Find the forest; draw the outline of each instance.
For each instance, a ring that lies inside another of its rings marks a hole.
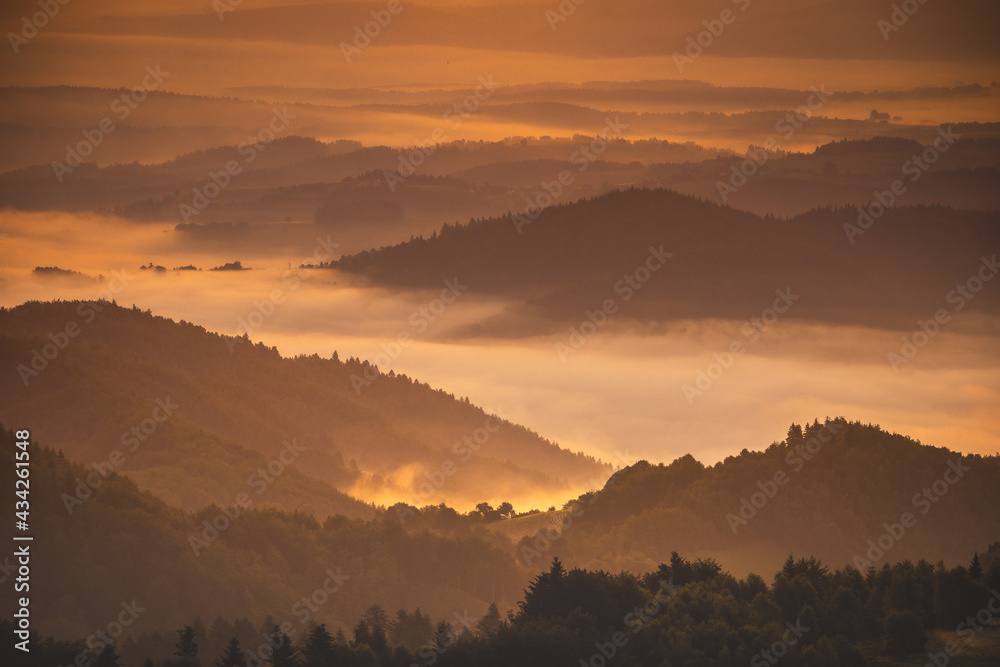
[[[478,619],[462,611],[435,622],[418,607],[411,612],[401,609],[391,615],[379,605],[370,605],[352,628],[330,628],[312,621],[308,611],[287,619],[273,616],[257,620],[216,618],[208,627],[200,617],[173,632],[144,633],[117,643],[106,631],[75,642],[35,637],[36,650],[25,665],[183,667],[410,667],[415,664],[470,667],[512,665],[538,666],[565,665],[685,666],[788,665],[862,667],[924,653],[938,664],[960,655],[954,664],[993,664],[975,661],[977,655],[1000,643],[995,620],[1000,611],[1000,541],[984,555],[974,554],[967,567],[905,561],[860,571],[850,566],[832,571],[816,558],[788,558],[769,586],[758,574],[736,579],[711,559],[689,560],[675,553],[655,570],[641,575],[565,568],[558,558],[531,580],[516,608],[503,616],[495,603]],[[10,634],[12,621],[2,620],[3,634]]]

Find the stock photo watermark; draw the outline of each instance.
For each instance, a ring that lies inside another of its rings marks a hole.
[[[436,298],[411,313],[407,321],[412,329],[400,331],[394,340],[380,345],[382,352],[375,356],[371,363],[365,362],[361,377],[354,372],[349,379],[356,395],[360,395],[363,388],[369,386],[380,374],[379,367],[387,366],[400,357],[403,351],[413,343],[414,335],[421,335],[444,313],[448,306],[456,301],[469,287],[458,282],[460,278],[456,277],[452,280],[444,280],[444,287]]]
[[[391,192],[395,192],[397,187],[401,185],[425,163],[427,159],[436,153],[440,146],[450,140],[445,127],[436,127],[427,138],[417,142],[414,149],[399,156],[399,163],[396,171],[384,171],[385,180]],[[474,91],[447,109],[441,118],[450,123],[451,129],[457,131],[465,120],[479,110],[481,104],[490,98],[500,84],[493,80],[492,74],[487,77],[478,76],[478,84]]]
[[[716,189],[723,202],[728,202],[729,196],[735,193],[749,182],[749,181],[780,147],[778,138],[768,137],[761,147],[750,146],[747,151],[745,160],[738,165],[732,165],[728,181],[717,180]],[[776,122],[774,128],[786,142],[790,140],[813,116],[829,99],[833,94],[824,90],[825,83],[817,87],[813,86],[809,88],[812,92],[803,105],[790,112]]]
[[[193,195],[190,204],[184,203],[179,205],[178,210],[185,222],[189,222],[202,211],[232,183],[234,178],[242,173],[244,167],[250,163],[287,128],[290,122],[298,116],[288,112],[285,106],[281,110],[273,109],[272,116],[267,125],[263,127],[254,135],[248,136],[246,140],[237,146],[237,154],[243,157],[243,161],[229,160],[219,172],[209,171],[207,182],[192,190]]]
[[[83,163],[83,159],[91,155],[97,147],[101,145],[107,136],[114,132],[117,127],[112,116],[108,115],[101,119],[94,128],[82,130],[83,139],[75,145],[67,145],[64,162],[52,162],[52,167],[58,181],[62,182],[64,177]],[[119,123],[124,122],[130,115],[171,73],[161,71],[159,64],[154,67],[148,67],[140,85],[125,92],[110,105],[110,111]]]
[[[253,499],[248,492],[240,492],[235,498],[233,503],[223,506],[222,511],[210,519],[203,520],[200,536],[196,534],[189,535],[188,542],[195,556],[200,555],[201,551],[220,538],[244,512],[253,506]],[[293,438],[291,442],[285,441],[278,455],[247,478],[247,485],[260,497],[299,457],[306,447],[297,446],[297,441]]]
[[[740,528],[746,526],[770,501],[776,497],[782,488],[789,483],[792,478],[785,470],[779,469],[768,479],[756,483],[757,490],[751,494],[740,498],[740,504],[736,511],[727,513],[724,518],[735,536]],[[844,425],[838,422],[828,422],[818,432],[802,442],[791,442],[791,436],[788,443],[789,450],[786,454],[784,460],[793,473],[798,473],[821,452],[824,445],[830,442],[835,434],[844,429]]]
[[[342,40],[339,45],[345,59],[348,63],[370,45],[392,22],[394,18],[403,12],[404,7],[399,0],[389,0],[384,9],[375,9],[369,10],[373,20],[354,27],[354,36],[351,44]]]
[[[687,46],[683,54],[675,51],[672,56],[679,73],[683,73],[685,67],[692,64],[697,59],[720,38],[728,26],[736,22],[740,14],[727,8],[721,11],[717,19],[707,19],[702,22],[705,29],[695,34],[687,35]],[[740,13],[745,11],[751,6],[751,0],[732,0],[732,4],[736,5]]]
[[[736,359],[746,353],[748,344],[754,343],[790,309],[801,297],[792,293],[791,287],[775,290],[777,296],[770,307],[765,309],[758,317],[753,317],[741,326],[740,333],[747,340],[745,344],[742,339],[733,340],[723,353],[713,353],[714,361],[704,368],[698,371],[694,384],[683,384],[682,392],[689,405],[693,405],[695,399],[704,395],[735,363]]]
[[[607,324],[610,318],[619,312],[620,306],[618,300],[613,297],[604,300],[597,309],[584,311],[585,319],[578,325],[569,328],[570,335],[565,343],[559,342],[554,345],[561,362],[566,363],[571,355],[578,351],[602,328]],[[649,247],[649,254],[644,262],[631,272],[626,274],[613,285],[613,292],[621,297],[621,302],[628,302],[651,278],[653,274],[660,270],[674,254],[665,252],[661,244],[659,248]]]
[[[902,178],[893,181],[886,190],[876,190],[866,206],[857,207],[859,215],[855,224],[845,223],[843,227],[848,240],[853,245],[856,241],[857,237],[861,236],[870,229],[878,219],[902,197],[907,193],[909,186]],[[939,128],[937,139],[919,155],[914,155],[901,166],[901,173],[905,176],[909,176],[909,183],[916,183],[954,144],[961,136],[953,131],[952,126]]]
[[[856,554],[853,559],[854,566],[860,571],[864,571],[879,561],[903,539],[907,532],[916,526],[920,517],[928,514],[939,501],[947,494],[951,487],[957,484],[972,468],[959,460],[948,461],[948,467],[940,478],[912,496],[911,503],[914,509],[920,510],[919,516],[909,511],[901,513],[897,522],[883,524],[884,532],[866,543],[867,548],[863,555]]]
[[[37,36],[61,10],[66,5],[72,0],[38,0],[37,5],[40,10],[22,17],[19,32],[8,31],[8,39],[15,54],[19,54],[21,47],[28,44],[30,40]]]
[[[902,337],[899,350],[887,354],[887,360],[893,370],[897,371],[905,365],[911,363],[918,353],[930,343],[940,332],[942,327],[953,320],[953,315],[961,312],[982,290],[987,282],[991,281],[1000,270],[995,253],[991,258],[981,257],[981,264],[976,272],[964,282],[956,285],[945,297],[945,301],[951,305],[951,313],[948,309],[940,308],[928,320],[917,320],[918,329],[911,334]]]
[[[523,232],[523,228],[532,224],[539,216],[544,209],[550,206],[564,194],[565,190],[574,184],[578,175],[584,173],[607,149],[608,143],[612,137],[621,138],[629,125],[621,122],[617,116],[614,120],[606,119],[607,137],[598,136],[572,153],[569,158],[569,163],[576,167],[576,173],[568,169],[560,171],[552,181],[541,181],[540,190],[534,197],[526,197],[526,207],[523,214],[515,214],[510,217],[519,235]]]
[[[106,287],[98,293],[96,301],[84,301],[78,304],[76,312],[81,321],[70,320],[59,330],[47,334],[48,341],[41,346],[41,350],[32,349],[31,357],[27,364],[19,364],[16,369],[23,383],[27,387],[32,379],[36,378],[52,364],[60,354],[68,348],[73,340],[83,332],[83,327],[93,322],[97,315],[113,302],[115,296],[125,288],[134,276],[128,276],[124,266],[120,272],[114,271]]]

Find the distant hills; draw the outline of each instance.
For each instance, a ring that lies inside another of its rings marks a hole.
[[[588,456],[572,453],[522,427],[486,411],[405,376],[380,373],[366,361],[312,357],[282,358],[274,348],[217,335],[187,322],[177,322],[108,303],[31,303],[0,311],[0,364],[11,371],[0,376],[0,392],[9,397],[0,408],[0,420],[21,424],[75,462],[100,465],[107,462],[174,506],[192,510],[210,503],[226,503],[280,469],[257,502],[294,511],[303,507],[320,519],[335,514],[364,518],[372,516],[372,507],[345,494],[365,499],[402,498],[421,504],[447,503],[466,508],[482,501],[528,504],[540,496],[565,497],[600,485],[612,469]],[[65,333],[73,322],[77,336]],[[123,461],[110,461],[116,451]],[[58,408],[59,419],[48,418]]]
[[[976,273],[983,261],[1000,249],[1000,223],[997,214],[955,210],[942,207],[892,207],[865,229],[858,228],[859,212],[856,208],[822,208],[788,219],[761,217],[666,190],[626,189],[578,203],[444,227],[431,238],[418,238],[391,247],[345,256],[328,266],[362,276],[380,285],[432,287],[448,276],[462,276],[472,293],[504,296],[520,304],[461,335],[524,335],[580,323],[610,299],[615,301],[615,318],[640,322],[664,322],[688,318],[727,318],[747,321],[771,307],[779,291],[791,291],[785,318],[906,329],[945,306],[947,294]],[[980,290],[972,306],[978,313],[998,313],[1000,291]],[[672,254],[652,273],[646,263],[652,252]]]

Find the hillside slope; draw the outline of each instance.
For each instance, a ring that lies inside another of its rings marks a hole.
[[[134,632],[167,631],[190,622],[199,613],[203,619],[251,617],[256,623],[268,615],[279,615],[278,622],[290,621],[300,633],[305,633],[304,617],[350,629],[367,607],[378,603],[390,609],[419,607],[438,618],[466,608],[474,617],[482,614],[492,599],[507,607],[518,597],[526,579],[509,556],[477,539],[454,540],[423,533],[409,536],[395,521],[362,522],[335,516],[320,524],[309,516],[267,509],[254,502],[229,520],[216,505],[189,514],[171,507],[143,491],[127,475],[113,475],[68,514],[61,497],[89,472],[33,438],[30,447],[30,509],[27,535],[31,535],[31,629],[62,638],[86,637],[118,615],[122,604],[134,604],[143,610],[129,630]],[[5,489],[14,488],[15,433],[0,426],[0,461]],[[311,612],[302,601],[325,587],[329,596]],[[14,515],[14,493],[4,493],[0,506],[6,516]],[[4,586],[4,609],[15,609],[13,586]]]
[[[874,426],[838,419],[791,428],[788,437],[762,451],[746,451],[707,468],[689,455],[664,466],[641,461],[616,473],[602,490],[573,500],[569,517],[563,516],[563,530],[521,540],[522,558],[543,563],[555,554],[570,563],[615,570],[625,568],[637,573],[669,558],[672,551],[711,557],[736,573],[775,571],[788,553],[814,555],[833,569],[849,564],[861,570],[907,559],[960,564],[974,551],[982,552],[1000,536],[1000,456],[964,456],[944,448],[928,446]]]
[[[611,469],[589,457],[564,450],[530,431],[404,376],[365,374],[366,362],[308,357],[284,359],[274,349],[212,334],[192,324],[175,322],[109,303],[31,303],[0,311],[0,365],[9,370],[0,376],[0,393],[10,398],[0,406],[0,419],[26,427],[74,461],[100,465],[119,452],[115,469],[128,472],[140,485],[177,506],[190,510],[210,502],[227,503],[239,492],[267,486],[261,498],[291,511],[306,503],[321,518],[331,514],[370,516],[371,508],[337,493],[333,488],[370,500],[404,500],[416,505],[443,502],[462,507],[502,499],[526,504],[545,494],[564,499],[605,480]],[[30,368],[34,351],[54,352],[57,338],[66,344],[37,374]],[[78,326],[76,337],[64,333],[69,322]],[[357,378],[374,378],[358,392]],[[465,438],[475,438],[475,448],[465,444]],[[268,475],[278,475],[272,491]],[[60,419],[48,418],[57,409]]]
[[[483,333],[531,332],[533,321],[542,318],[561,324],[581,322],[586,311],[600,309],[607,299],[615,300],[625,318],[657,322],[702,317],[745,319],[757,316],[775,300],[775,290],[790,290],[797,298],[787,317],[825,322],[911,329],[916,319],[936,312],[959,281],[964,284],[1000,246],[1000,218],[997,214],[932,207],[892,207],[868,226],[855,232],[859,215],[856,209],[818,209],[791,219],[764,218],[666,190],[626,189],[578,203],[547,208],[531,217],[516,214],[445,227],[431,239],[418,238],[395,246],[344,257],[328,265],[387,285],[434,286],[445,276],[460,275],[474,292],[518,298],[523,306],[482,324]],[[984,290],[974,298],[977,312],[1000,313],[1000,290]]]

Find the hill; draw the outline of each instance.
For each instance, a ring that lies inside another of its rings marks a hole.
[[[928,446],[876,426],[838,419],[791,427],[787,438],[760,451],[746,451],[707,468],[689,455],[666,465],[641,462],[617,472],[601,490],[569,502],[569,516],[563,515],[560,529],[540,532],[520,541],[523,561],[543,563],[555,556],[588,568],[642,572],[668,559],[672,551],[713,558],[733,573],[772,572],[789,553],[810,554],[834,569],[848,565],[860,570],[906,559],[963,563],[972,552],[983,551],[1000,536],[1000,456],[965,456],[943,448]],[[544,514],[527,518],[543,522]]]
[[[790,290],[797,298],[784,317],[824,322],[908,329],[943,306],[948,292],[971,277],[1000,244],[998,214],[933,207],[894,207],[858,228],[859,211],[853,208],[819,209],[788,219],[765,218],[669,191],[629,188],[586,201],[444,227],[434,236],[344,257],[327,265],[390,286],[433,286],[444,276],[461,275],[472,293],[504,296],[521,304],[470,333],[501,335],[537,334],[537,319],[549,320],[548,330],[578,324],[611,299],[615,316],[649,323],[692,318],[729,318],[742,321],[757,317],[775,301],[775,292]],[[975,310],[995,314],[1000,306],[1000,291],[985,290],[976,297]]]
[[[591,457],[569,452],[518,425],[407,377],[381,373],[358,359],[282,358],[274,348],[213,334],[198,326],[107,303],[35,302],[0,311],[0,363],[11,371],[0,376],[0,394],[9,397],[0,408],[0,419],[24,426],[74,461],[130,474],[141,486],[176,506],[191,510],[209,503],[230,503],[239,492],[261,489],[261,499],[289,511],[305,505],[321,519],[332,514],[369,518],[373,508],[346,496],[343,491],[368,500],[404,500],[418,506],[446,502],[459,507],[506,500],[525,506],[541,497],[564,498],[601,484],[612,471]]]
[[[304,513],[288,513],[253,503],[237,510],[208,505],[191,514],[171,507],[141,489],[128,475],[113,474],[68,514],[62,497],[91,472],[31,437],[30,447],[30,509],[27,535],[31,535],[30,582],[32,629],[63,638],[85,637],[106,626],[128,604],[142,609],[129,632],[171,631],[199,614],[206,619],[251,617],[256,624],[271,614],[305,631],[303,617],[349,628],[372,603],[393,609],[418,607],[437,617],[449,617],[457,609],[479,616],[492,600],[509,607],[527,580],[510,556],[476,538],[450,539],[424,532],[410,535],[393,520],[364,522],[335,516],[321,523]],[[6,489],[14,489],[15,432],[0,428],[2,475]],[[4,586],[4,610],[16,609],[13,586]],[[7,492],[0,503],[7,516],[13,516],[15,495]],[[7,568],[13,557],[1,563]]]

